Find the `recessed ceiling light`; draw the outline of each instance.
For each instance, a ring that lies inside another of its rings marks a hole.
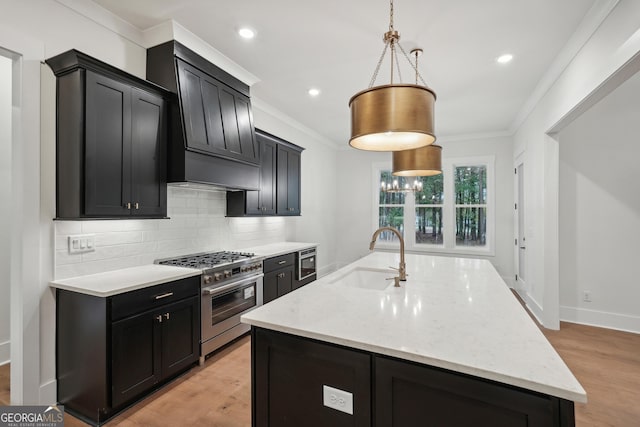
[[[247,27],[243,27],[238,30],[238,34],[242,37],[246,39],[251,39],[255,37],[255,31]]]
[[[513,59],[513,55],[511,54],[504,54],[500,56],[495,60],[499,63],[502,64],[510,63],[509,62]]]
[[[313,97],[315,97],[319,95],[320,94],[320,90],[316,88],[312,88],[308,90],[308,94]]]

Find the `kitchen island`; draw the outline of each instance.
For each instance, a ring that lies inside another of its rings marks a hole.
[[[395,287],[393,280],[384,280],[395,275],[387,266],[398,266],[399,254],[376,252],[277,300],[244,315],[242,321],[252,325],[253,411],[254,426],[369,426],[456,425],[527,426],[574,426],[573,402],[586,402],[585,391],[513,295],[491,264],[485,260],[406,254],[408,280]]]

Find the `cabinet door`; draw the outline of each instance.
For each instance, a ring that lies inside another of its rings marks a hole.
[[[193,297],[167,306],[161,311],[162,319],[162,377],[165,378],[172,376],[186,368],[198,360],[199,356],[200,322],[200,306],[198,297]]]
[[[276,211],[276,145],[273,141],[266,139],[260,140],[261,160],[261,170],[260,201],[262,213],[266,215],[274,215]]]
[[[293,269],[287,269],[279,272],[277,276],[277,293],[279,297],[288,293],[292,291],[293,287]]]
[[[161,379],[161,362],[160,358],[161,338],[161,332],[159,314],[153,311],[149,311],[112,323],[112,407],[116,408],[133,399],[152,387]]]
[[[277,149],[277,215],[300,215],[300,153],[296,151],[279,145]]]
[[[162,97],[137,89],[133,89],[132,94],[132,195],[132,214],[144,216],[166,216],[166,117],[166,103]]]
[[[255,427],[342,427],[368,427],[372,426],[371,413],[371,356],[367,353],[338,347],[258,328],[252,328],[253,374],[252,400],[254,405],[253,422]],[[352,394],[353,402],[352,415],[323,405],[323,394],[324,386],[342,390]],[[418,418],[413,425],[417,426],[437,424],[421,423]]]
[[[131,199],[131,87],[127,85],[86,70],[85,127],[85,216],[127,216],[131,213],[127,206]]]
[[[419,419],[421,425],[448,426],[536,427],[561,425],[558,409],[558,404],[553,402],[554,398],[443,370],[377,356],[375,360],[375,383],[374,402],[376,425],[380,427],[414,427]]]
[[[279,274],[278,270],[273,272],[265,273],[263,280],[263,305],[277,298],[278,296],[278,279],[277,275]]]

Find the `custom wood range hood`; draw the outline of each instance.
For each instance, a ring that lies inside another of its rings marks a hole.
[[[147,79],[164,87],[176,95],[170,106],[170,136],[168,146],[168,182],[190,185],[206,184],[228,189],[259,190],[259,173],[260,153],[255,135],[248,86],[176,41],[170,41],[147,50]]]

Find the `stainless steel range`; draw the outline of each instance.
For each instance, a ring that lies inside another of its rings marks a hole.
[[[201,285],[201,340],[200,363],[203,363],[206,355],[250,330],[250,325],[240,324],[240,316],[245,313],[263,304],[263,277],[262,258],[249,253],[223,251],[219,252],[193,254],[175,258],[156,260],[156,264],[177,266],[198,269],[202,271]]]

